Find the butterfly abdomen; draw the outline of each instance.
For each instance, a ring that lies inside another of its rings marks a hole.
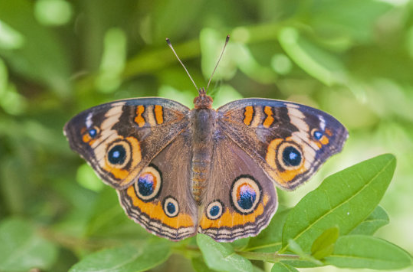
[[[213,139],[216,123],[216,114],[215,110],[203,108],[204,109],[196,109],[192,110],[191,115],[192,143],[192,163],[191,167],[192,177],[192,192],[194,200],[200,205],[201,197],[206,186],[206,182],[209,176],[211,165],[211,160],[213,152]]]

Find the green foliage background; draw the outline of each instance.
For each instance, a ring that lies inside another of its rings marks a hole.
[[[118,203],[115,191],[101,183],[86,163],[70,150],[62,131],[64,124],[77,113],[94,105],[122,98],[150,96],[160,96],[174,99],[190,107],[197,92],[165,42],[166,37],[170,38],[177,52],[199,87],[205,86],[219,55],[227,33],[232,37],[209,90],[217,106],[241,97],[259,97],[289,100],[313,106],[332,114],[349,129],[350,135],[343,152],[330,160],[311,181],[294,192],[279,192],[281,207],[292,207],[306,194],[317,187],[327,175],[381,153],[393,153],[397,158],[397,170],[381,205],[389,215],[390,223],[375,234],[412,252],[413,98],[412,42],[413,38],[412,0],[329,0],[189,1],[179,0],[169,1],[27,0],[0,0],[0,225],[5,230],[18,230],[23,240],[36,247],[34,252],[21,251],[23,260],[30,261],[29,257],[44,253],[48,258],[38,265],[46,271],[64,271],[92,252],[128,241],[148,241],[155,238],[127,218]],[[179,254],[174,254],[154,271],[193,270],[190,260]],[[193,261],[193,267],[203,267],[203,262]],[[333,266],[315,271],[334,271]]]

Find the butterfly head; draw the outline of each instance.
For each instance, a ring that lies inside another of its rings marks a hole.
[[[199,89],[199,96],[194,99],[193,104],[194,102],[195,109],[211,109],[213,100],[211,96],[206,95],[206,92],[204,88],[200,88],[202,89]]]

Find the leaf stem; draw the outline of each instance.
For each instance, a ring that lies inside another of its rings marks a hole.
[[[274,263],[284,260],[299,260],[301,256],[290,254],[278,254],[278,252],[272,253],[254,252],[236,251],[236,253],[248,259],[253,260],[259,260]]]

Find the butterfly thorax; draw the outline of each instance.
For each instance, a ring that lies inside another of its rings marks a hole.
[[[206,186],[206,182],[209,177],[211,165],[211,161],[213,150],[213,138],[216,127],[216,111],[211,108],[212,98],[206,95],[206,94],[202,88],[199,92],[199,96],[195,98],[195,108],[191,112],[192,145],[192,191],[193,196],[196,202],[200,205],[201,196]]]

